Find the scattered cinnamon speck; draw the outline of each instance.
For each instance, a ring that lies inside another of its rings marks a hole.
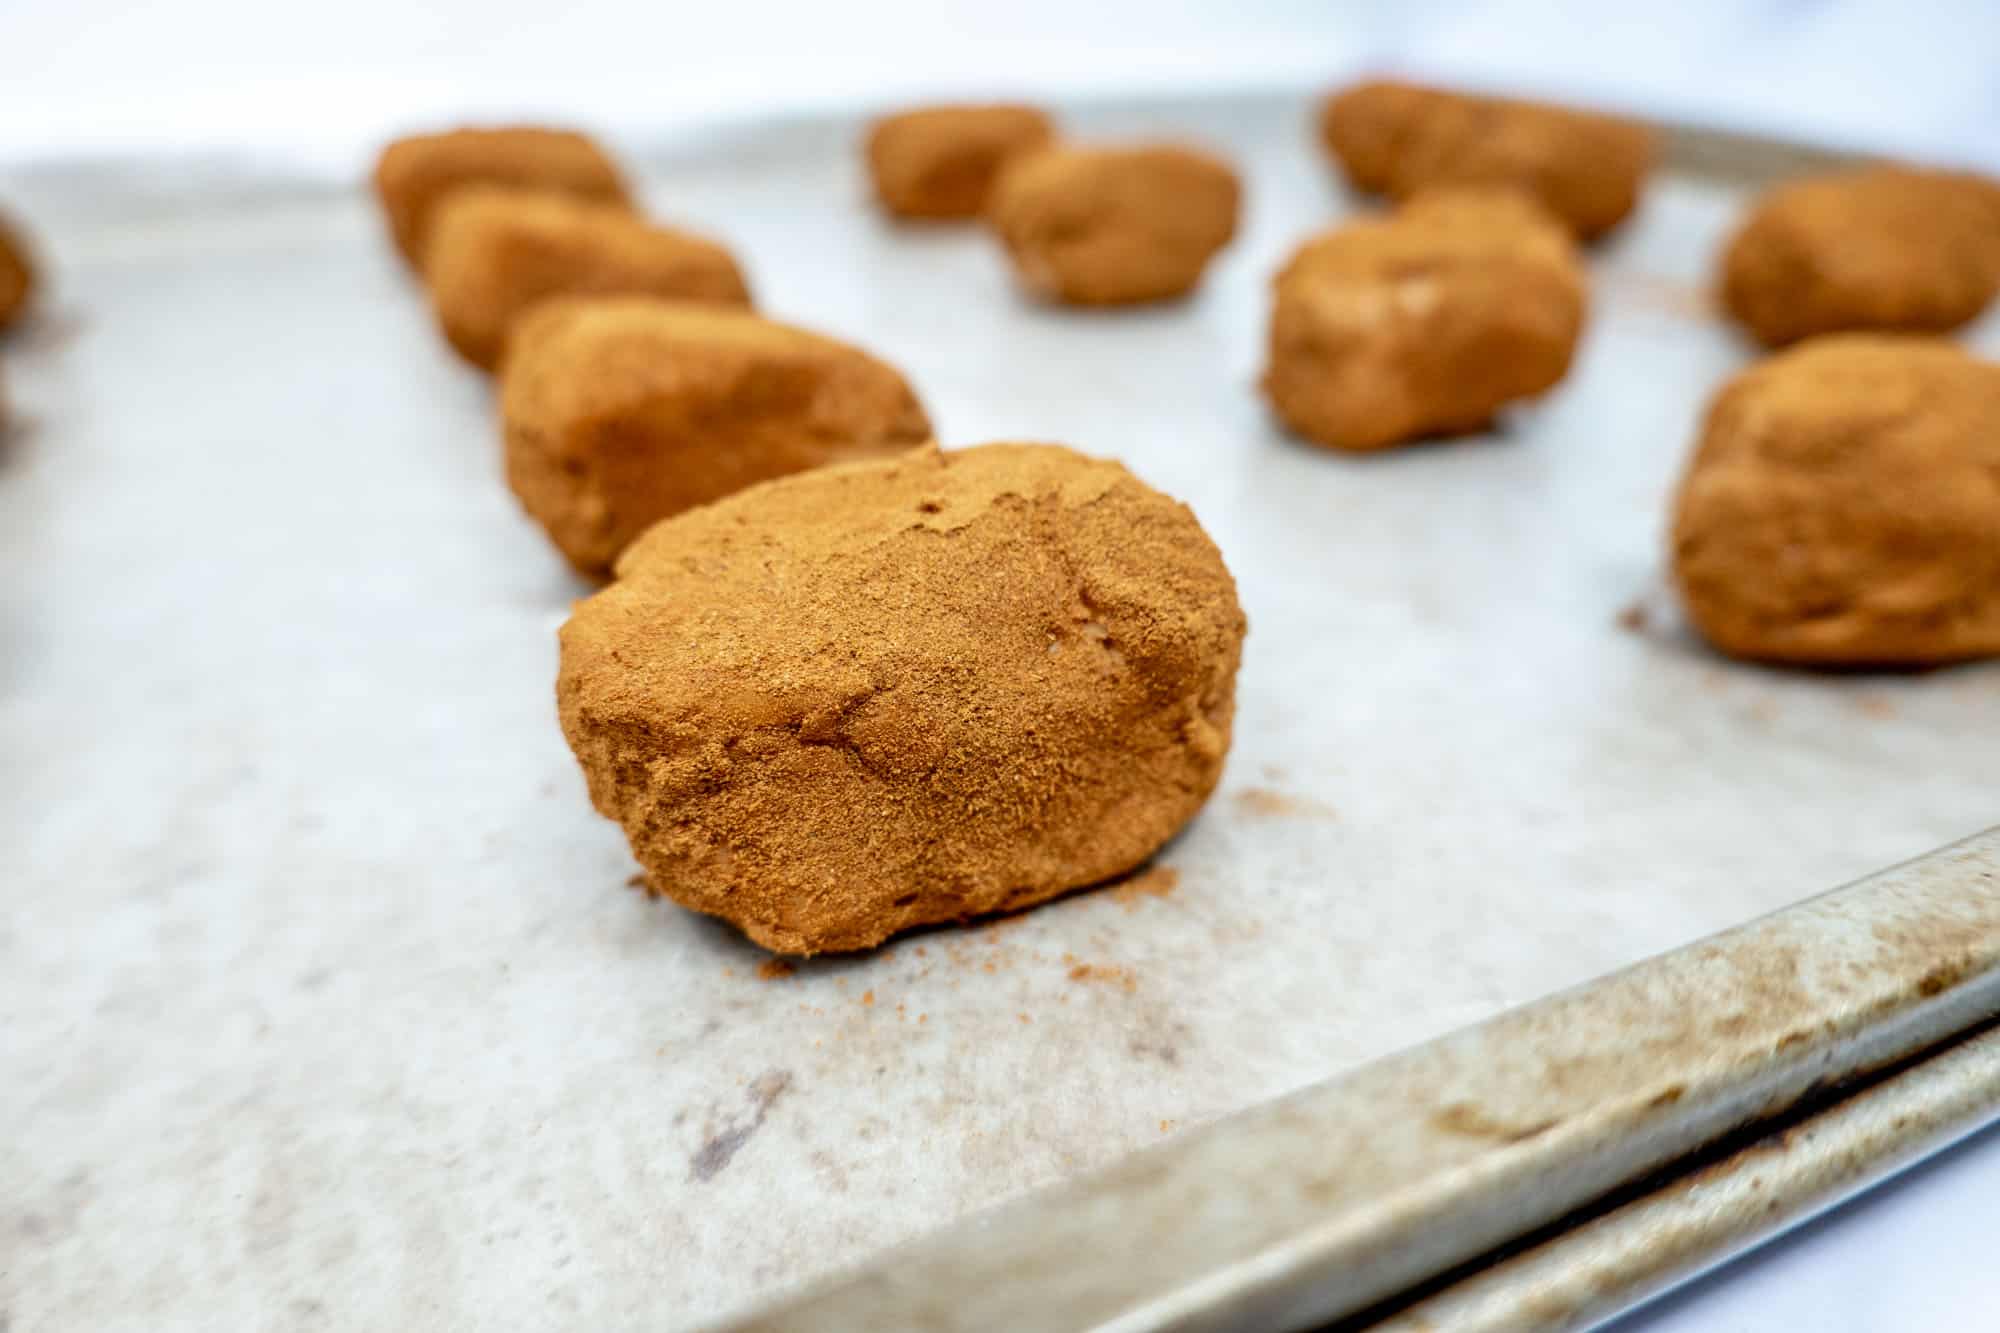
[[[1023,1025],[1030,1024],[1032,1020],[1029,1014],[1025,1012],[1020,1012],[1016,1014],[1018,1019]]]
[[[1170,1132],[1174,1122],[1170,1119],[1162,1119],[1159,1123],[1159,1131],[1162,1133]]]
[[[1281,817],[1309,817],[1330,819],[1336,817],[1336,813],[1330,805],[1307,797],[1297,796],[1262,787],[1248,787],[1236,792],[1234,798],[1237,808],[1244,814],[1258,818]]]
[[[1130,909],[1144,897],[1161,898],[1168,897],[1179,884],[1179,872],[1170,866],[1152,866],[1138,874],[1129,877],[1115,886],[1112,892],[1113,899]]]
[[[635,872],[626,879],[627,886],[634,889],[650,892],[650,884],[644,872]]]
[[[1896,712],[1895,705],[1887,698],[1874,694],[1860,694],[1853,697],[1853,703],[1857,710],[1867,716],[1877,718],[1892,718]]]
[[[1633,633],[1643,633],[1648,629],[1649,617],[1646,605],[1642,600],[1635,600],[1623,608],[1617,615],[1616,622],[1620,628]]]
[[[920,1013],[917,1020],[919,1024],[926,1024],[928,1020],[928,1014],[927,1013]]]
[[[1128,992],[1136,990],[1136,979],[1130,969],[1114,965],[1078,963],[1069,970],[1068,976],[1071,981],[1116,985]]]
[[[875,1001],[874,993],[872,989],[868,989],[863,992],[860,1001],[863,1006],[872,1006]]]
[[[781,958],[774,958],[764,961],[757,969],[758,978],[765,980],[777,980],[792,976],[796,971],[796,966],[791,961]]]
[[[735,969],[730,965],[723,965],[722,972],[725,977],[733,977],[735,974]]]

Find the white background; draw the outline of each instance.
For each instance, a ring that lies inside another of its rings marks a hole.
[[[1155,0],[890,3],[637,4],[459,0],[422,4],[376,0],[297,6],[246,0],[0,0],[0,161],[171,149],[250,151],[357,175],[385,132],[438,119],[540,114],[635,134],[737,113],[983,91],[1039,94],[1267,85],[1315,87],[1366,66],[1391,66],[1504,87],[1581,97],[1653,113],[2000,168],[2000,4],[1838,0],[1614,6],[1596,2],[1347,4],[1302,0],[1201,4]],[[1990,1133],[1621,1324],[1648,1333],[1797,1327],[1824,1331],[2000,1327],[2000,1133]]]

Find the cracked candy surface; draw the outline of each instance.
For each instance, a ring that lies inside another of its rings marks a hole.
[[[407,262],[421,267],[435,207],[453,191],[471,184],[506,185],[586,198],[626,207],[631,202],[618,170],[601,148],[585,135],[569,130],[532,127],[477,127],[402,137],[387,145],[378,160],[373,182],[388,219],[393,241]]]
[[[1714,399],[1677,499],[1672,532],[1674,573],[1691,620],[1710,641],[1727,653],[1748,658],[1825,665],[1924,665],[2000,653],[2000,368],[1941,340],[1875,335],[1840,335],[1811,340],[1736,377]]]
[[[871,127],[865,149],[876,198],[889,213],[906,218],[939,219],[978,218],[984,211],[993,183],[1008,160],[1051,141],[1056,133],[1050,116],[1036,107],[1014,104],[920,106],[882,118]]]
[[[1502,406],[1553,387],[1567,373],[1585,312],[1585,278],[1573,244],[1562,226],[1529,199],[1512,191],[1456,189],[1425,192],[1388,217],[1348,223],[1309,239],[1276,276],[1263,388],[1290,429],[1324,446],[1371,451],[1424,436],[1472,431],[1484,427]]]
[[[1211,258],[1235,237],[1241,190],[1234,170],[1218,157],[1171,143],[1130,146],[1052,146],[1019,156],[1006,167],[993,189],[987,217],[1025,287],[1048,300],[1081,305],[1135,304],[1181,297],[1195,288]]]
[[[893,367],[848,344],[726,307],[633,298],[578,298],[546,302],[518,322],[502,379],[507,480],[524,507],[579,572],[596,577],[608,573],[618,553],[652,523],[756,483],[825,464],[901,452],[931,437],[930,423],[909,385]]]
[[[2000,289],[2000,184],[1968,173],[1877,167],[1810,178],[1779,186],[1762,197],[1729,242],[1722,260],[1721,297],[1730,314],[1766,345],[1779,347],[1815,334],[1845,331],[1947,332],[1974,319]]]
[[[914,926],[1029,905],[1138,867],[1192,817],[1218,782],[1229,742],[1244,618],[1223,559],[1187,508],[1144,485],[1122,466],[1051,445],[998,444],[944,453],[931,446],[892,459],[841,465],[765,484],[656,526],[620,558],[616,583],[579,604],[563,631],[558,696],[562,722],[599,810],[622,824],[655,893],[732,921],[770,949],[801,954],[865,948]]]
[[[1529,193],[1581,238],[1591,239],[1614,227],[1632,212],[1654,155],[1653,135],[1645,127],[1609,116],[1537,102],[1461,93],[1377,79],[1355,85],[1327,99],[1320,111],[1320,135],[1357,189],[1401,200],[1427,188],[1443,186],[1505,186]]]
[[[560,296],[627,295],[748,307],[749,289],[731,253],[719,243],[694,233],[652,224],[618,207],[515,187],[476,186],[458,190],[438,208],[427,250],[425,277],[440,326],[454,349],[471,364],[490,370],[498,364],[513,323],[534,306]]]

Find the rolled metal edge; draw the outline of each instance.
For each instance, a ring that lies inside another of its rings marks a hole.
[[[1781,1126],[1661,1184],[1658,1189],[1485,1268],[1366,1327],[1374,1333],[1500,1333],[1530,1327],[1555,1333],[1592,1328],[1688,1282],[1874,1187],[1907,1167],[2000,1121],[2000,1028],[1991,1026],[1828,1106],[1816,1114]]]
[[[731,1330],[1034,1329],[1158,1330],[1297,1328],[1357,1313],[1543,1227],[1743,1126],[1772,1116],[1831,1085],[1892,1063],[2000,1013],[2000,829],[1994,829],[1793,907],[1219,1121],[1088,1175],[951,1226],[727,1326]]]
[[[1868,153],[1827,145],[1813,145],[1683,122],[1655,122],[1660,132],[1662,166],[1669,170],[1739,186],[1753,187],[1771,184],[1792,177],[1851,169],[1874,160]]]

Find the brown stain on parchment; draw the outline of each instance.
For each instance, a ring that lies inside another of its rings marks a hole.
[[[711,1181],[725,1168],[763,1125],[772,1107],[791,1085],[793,1076],[789,1070],[775,1069],[757,1077],[748,1088],[749,1113],[718,1131],[712,1131],[690,1160],[689,1180],[693,1182]]]
[[[1193,1034],[1188,1025],[1178,1020],[1162,1016],[1152,1016],[1142,1020],[1127,1042],[1127,1049],[1130,1054],[1143,1060],[1155,1060],[1168,1067],[1178,1067],[1181,1063],[1181,1047],[1190,1042]]]

